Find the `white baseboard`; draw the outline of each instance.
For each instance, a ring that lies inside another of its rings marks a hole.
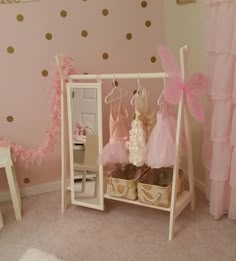
[[[205,185],[203,181],[196,177],[194,177],[194,183],[196,188],[200,191],[204,193],[205,193]],[[185,172],[184,178],[187,182],[188,181],[188,177]]]
[[[61,186],[61,181],[54,181],[56,182],[46,183],[42,184],[33,186],[27,187],[20,189],[20,193],[22,197],[27,197],[41,194],[49,192],[56,191],[60,190]],[[0,202],[8,201],[11,200],[11,197],[9,192],[0,192]]]
[[[201,192],[205,193],[205,186],[204,182],[199,179],[195,177],[194,180],[194,181],[196,188],[198,188]]]
[[[20,190],[21,196],[23,197],[27,197],[41,194],[60,190],[61,186],[61,181],[54,181],[56,182],[46,183],[42,184],[28,187],[26,187]],[[195,183],[196,188],[197,188],[204,193],[205,193],[205,186],[204,182],[199,179],[195,177],[194,181]],[[9,192],[0,192],[0,202],[3,202],[11,200],[11,197]]]

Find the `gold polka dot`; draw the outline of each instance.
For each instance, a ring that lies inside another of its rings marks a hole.
[[[24,183],[26,184],[30,183],[30,179],[28,178],[24,178]]]
[[[84,29],[81,33],[82,38],[83,37],[87,37],[88,36],[88,32],[85,30]]]
[[[51,40],[52,38],[52,34],[50,33],[46,33],[45,37],[47,40]]]
[[[67,15],[67,11],[63,10],[62,9],[60,13],[61,17],[66,17]]]
[[[146,28],[147,27],[150,27],[151,25],[151,21],[147,20],[145,23]]]
[[[14,53],[15,50],[14,49],[12,46],[10,46],[7,48],[7,52],[10,54]]]
[[[42,76],[47,77],[48,75],[48,71],[46,70],[44,70],[41,72]]]
[[[110,13],[109,12],[108,9],[103,9],[102,12],[103,15],[106,16]]]
[[[127,39],[130,40],[132,39],[132,34],[131,33],[127,33],[126,36]]]
[[[154,56],[152,56],[150,60],[151,60],[152,63],[155,63],[156,61],[156,57]]]
[[[147,1],[143,1],[142,0],[141,5],[143,8],[147,7]]]
[[[104,60],[107,60],[109,57],[108,53],[103,53],[102,57],[103,57]]]
[[[11,123],[12,122],[14,121],[14,117],[12,116],[7,116],[6,118],[7,122]]]
[[[24,16],[22,14],[18,14],[16,18],[19,22],[22,22],[24,20]]]
[[[143,1],[142,0],[141,5],[143,8],[147,7],[147,1]]]

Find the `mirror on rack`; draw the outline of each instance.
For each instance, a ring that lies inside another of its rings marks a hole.
[[[101,99],[101,83],[67,83],[67,105],[68,117],[69,145],[70,167],[70,179],[71,203],[74,204],[103,210],[104,206],[103,201],[103,168],[98,162],[98,158],[102,148],[102,132]]]

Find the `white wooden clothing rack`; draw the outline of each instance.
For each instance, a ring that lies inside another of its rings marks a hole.
[[[169,228],[169,240],[173,239],[175,223],[176,219],[189,203],[191,203],[191,209],[194,210],[195,206],[194,179],[193,170],[192,147],[191,136],[191,132],[189,124],[188,115],[186,106],[184,96],[182,95],[178,108],[177,120],[176,137],[176,158],[173,170],[173,175],[170,207],[165,208],[160,206],[150,205],[145,204],[138,201],[131,201],[126,199],[111,197],[104,193],[104,198],[110,199],[127,203],[162,210],[170,213]],[[67,207],[66,190],[67,192],[66,181],[68,170],[68,131],[66,109],[67,107],[65,98],[67,85],[62,78],[61,81],[62,90],[61,99],[61,125],[62,159],[62,213]],[[189,190],[184,190],[177,198],[177,190],[178,176],[180,165],[180,141],[183,127],[185,131],[187,163],[187,173],[189,184]],[[139,73],[115,74],[115,79],[137,79],[137,77],[145,79],[158,78],[164,79],[169,76],[164,72],[159,72],[157,73]],[[69,81],[73,82],[75,80],[84,80],[113,79],[114,75],[113,74],[87,75],[80,74],[78,75],[73,75],[69,76]],[[188,48],[189,47],[185,46],[180,49],[180,67],[183,80],[185,79],[185,54]]]

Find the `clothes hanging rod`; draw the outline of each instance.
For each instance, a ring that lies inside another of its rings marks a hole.
[[[68,77],[72,80],[95,80],[102,79],[100,80],[107,79],[114,79],[112,78],[119,79],[137,79],[138,77],[141,79],[149,79],[160,78],[164,78],[168,77],[166,73],[164,72],[161,72],[157,73],[134,73],[112,74],[97,74],[99,75],[93,74],[79,74],[71,75]]]

